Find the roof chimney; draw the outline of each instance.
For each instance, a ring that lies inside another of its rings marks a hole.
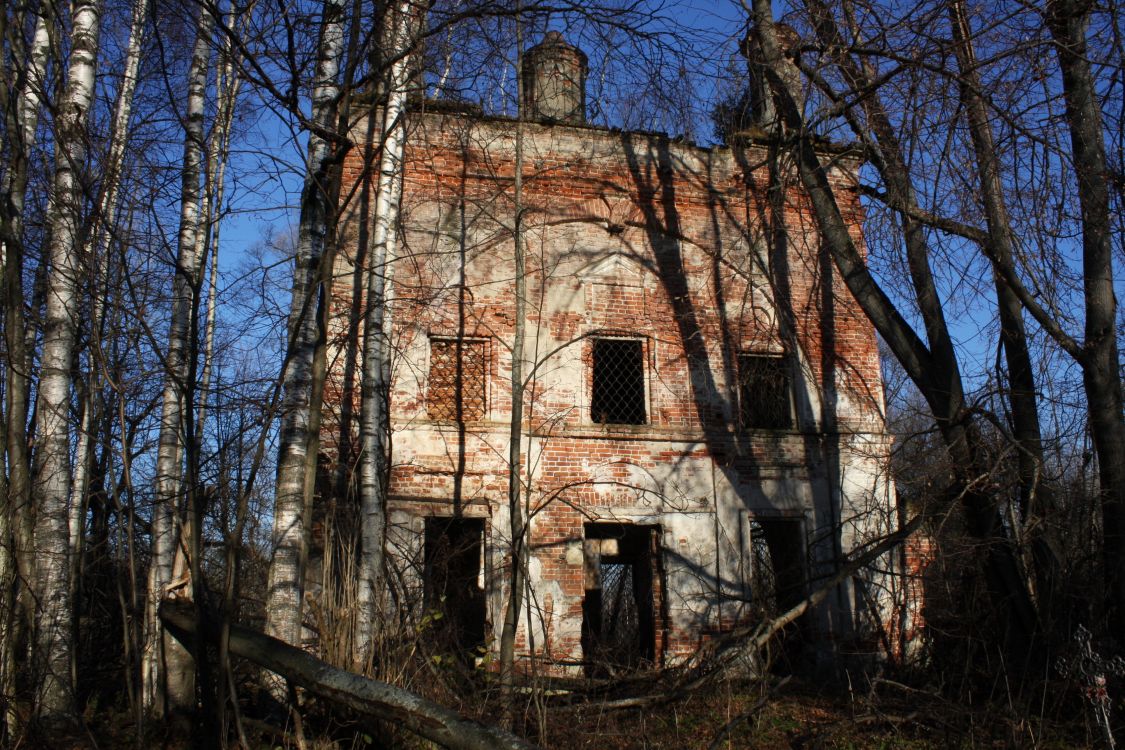
[[[522,64],[523,94],[520,110],[521,117],[534,120],[570,124],[584,124],[586,117],[586,78],[588,69],[587,56],[579,49],[567,43],[558,31],[550,31],[544,37],[543,42],[525,51]]]
[[[752,124],[764,130],[772,130],[779,122],[768,80],[765,74],[766,65],[760,43],[758,30],[756,27],[749,30],[740,47],[742,54],[748,59],[750,79],[750,100]],[[801,39],[796,30],[784,23],[776,22],[773,25],[778,44],[784,57],[781,62],[779,73],[786,88],[794,99],[799,110],[804,110],[804,92],[801,73],[790,57],[800,47]]]

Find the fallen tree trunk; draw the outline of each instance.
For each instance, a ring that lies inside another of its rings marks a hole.
[[[334,667],[293,646],[248,628],[231,625],[229,637],[229,652],[270,670],[323,699],[365,715],[397,723],[424,738],[456,750],[491,750],[495,749],[534,750],[534,745],[506,731],[467,719],[456,712],[403,689]],[[197,625],[192,604],[167,601],[160,607],[160,617],[168,631],[189,649],[193,648]],[[218,623],[208,623],[205,628],[206,640],[217,642],[219,635]]]

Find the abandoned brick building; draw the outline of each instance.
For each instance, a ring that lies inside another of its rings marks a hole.
[[[386,324],[393,347],[391,403],[392,462],[388,506],[387,554],[394,587],[417,613],[439,610],[459,646],[496,650],[507,596],[509,541],[508,482],[513,346],[517,321],[526,327],[522,356],[525,388],[521,473],[528,515],[528,592],[519,621],[517,652],[557,666],[673,664],[723,629],[761,617],[799,598],[847,552],[895,527],[876,335],[822,251],[808,206],[796,187],[771,192],[768,142],[749,132],[726,147],[703,148],[653,133],[615,131],[585,123],[586,56],[553,32],[524,55],[521,118],[497,117],[454,106],[415,105],[407,116],[399,248],[393,261]],[[807,617],[804,631],[825,644],[849,642],[887,599],[886,580],[846,584]],[[844,149],[824,147],[841,205],[860,242],[861,208],[853,182],[859,161]],[[362,203],[352,199],[345,212],[343,253],[337,269],[339,299],[351,299]],[[520,211],[526,270],[526,315],[516,321],[514,242],[517,139],[522,156]],[[345,163],[345,185],[364,174],[360,148]],[[335,360],[337,395],[343,365]]]

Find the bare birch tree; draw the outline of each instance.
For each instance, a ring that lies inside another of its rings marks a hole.
[[[318,284],[328,230],[329,215],[334,209],[329,179],[335,156],[331,134],[336,121],[340,63],[344,48],[345,3],[341,0],[325,0],[322,6],[310,129],[289,315],[287,349],[281,376],[282,400],[272,547],[267,594],[267,634],[293,645],[300,644],[309,504],[307,474],[316,470],[317,456],[307,454],[312,435],[309,416],[315,400],[319,410],[319,396],[311,393],[312,372],[318,335],[318,307],[325,292]]]
[[[4,451],[8,459],[0,521],[0,692],[8,696],[15,693],[16,648],[32,610],[26,587],[33,577],[33,557],[30,459],[26,430],[29,409],[31,364],[28,327],[25,315],[23,217],[30,161],[38,127],[40,106],[46,101],[47,72],[51,58],[53,17],[50,2],[39,5],[30,48],[26,52],[24,70],[16,68],[21,62],[20,49],[13,50],[13,66],[19,73],[0,83],[0,103],[3,107],[9,158],[0,183],[0,274],[3,286],[4,343],[7,355],[4,372]],[[15,732],[19,719],[11,703],[4,717],[9,732]]]
[[[383,579],[387,484],[388,478],[390,345],[387,337],[390,321],[385,308],[390,286],[390,273],[397,249],[405,141],[405,115],[414,37],[423,9],[408,0],[390,6],[386,14],[383,59],[389,62],[384,90],[386,98],[382,111],[381,142],[371,240],[363,330],[362,401],[360,427],[361,444],[359,489],[360,499],[360,556],[355,639],[356,669],[362,673],[371,669],[371,643],[375,633]]]
[[[70,673],[71,648],[70,629],[69,543],[68,506],[71,484],[69,413],[79,308],[78,279],[80,273],[82,182],[80,173],[85,161],[87,137],[86,127],[94,93],[101,5],[95,0],[76,0],[71,9],[70,55],[66,86],[55,123],[55,168],[49,213],[50,239],[47,252],[49,268],[40,375],[36,411],[37,448],[35,456],[35,589],[37,604],[34,649],[37,668],[42,670],[37,706],[40,718],[47,725],[70,721],[76,716]]]
[[[173,569],[178,547],[186,550],[193,573],[198,562],[198,547],[191,538],[199,533],[199,522],[188,524],[188,535],[181,533],[185,502],[196,494],[197,475],[184,471],[185,453],[190,450],[193,420],[194,377],[196,371],[199,293],[204,256],[201,208],[201,179],[205,146],[204,123],[208,78],[211,57],[213,21],[208,9],[200,6],[196,22],[196,34],[187,81],[187,102],[182,118],[184,136],[179,227],[163,391],[157,470],[157,485],[152,524],[152,559],[148,576],[145,650],[142,681],[145,706],[159,714],[189,716],[195,707],[194,667],[190,656],[180,643],[165,634],[156,613],[170,585],[175,584],[190,598],[193,578],[173,582]]]
[[[123,164],[130,131],[130,123],[150,0],[134,0],[131,9],[131,22],[120,87],[117,93],[102,180],[102,192],[93,222],[97,229],[86,237],[85,257],[93,261],[89,269],[91,302],[89,320],[90,338],[86,379],[77,438],[75,471],[71,489],[69,526],[71,557],[69,577],[74,611],[73,638],[78,641],[77,602],[81,592],[80,584],[91,467],[94,460],[94,448],[100,433],[104,434],[101,393],[104,358],[99,350],[105,302],[109,294],[109,269],[112,237],[116,222]],[[72,679],[78,680],[77,659],[72,656]]]

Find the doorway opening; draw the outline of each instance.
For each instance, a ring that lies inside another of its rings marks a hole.
[[[805,556],[801,521],[797,519],[780,518],[753,518],[750,522],[750,535],[753,554],[752,567],[752,595],[754,603],[765,617],[774,617],[786,611],[800,602],[805,594]]]
[[[616,523],[589,523],[584,526],[585,595],[583,602],[582,646],[587,675],[600,676],[652,666],[656,661],[656,627],[659,608],[659,527]]]
[[[431,616],[433,643],[441,651],[454,653],[466,659],[479,655],[485,641],[485,597],[481,579],[484,542],[484,519],[431,517],[425,519],[423,587],[425,612]]]
[[[806,595],[806,557],[802,521],[794,518],[759,518],[751,518],[750,529],[752,555],[751,566],[751,593],[754,617],[764,622],[775,618],[800,603]],[[771,653],[772,658],[768,668],[781,673],[794,669],[799,662],[808,639],[808,612],[785,628],[786,635]]]

